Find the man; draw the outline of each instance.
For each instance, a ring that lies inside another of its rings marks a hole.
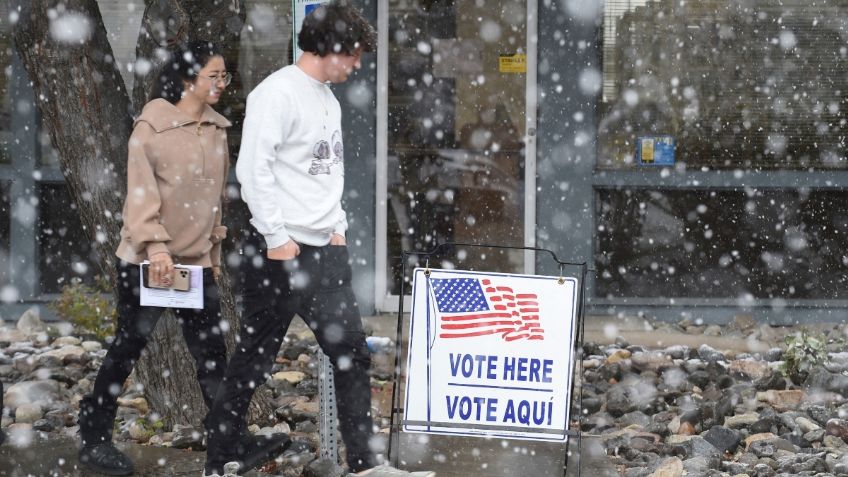
[[[258,250],[248,261],[243,290],[244,312],[239,345],[232,356],[222,385],[206,420],[209,437],[205,475],[221,474],[225,463],[239,460],[230,450],[245,425],[244,416],[256,387],[266,380],[293,316],[297,313],[311,327],[321,347],[333,363],[340,426],[351,472],[369,471],[377,463],[369,445],[373,433],[370,412],[370,358],[351,282],[351,272],[345,238],[347,223],[341,200],[344,187],[344,164],[340,105],[326,83],[343,83],[360,65],[361,53],[375,50],[376,32],[352,5],[335,1],[314,10],[305,19],[298,38],[303,54],[295,65],[286,66],[268,77],[249,94],[236,173],[252,217],[247,250]],[[249,466],[240,461],[242,472]]]

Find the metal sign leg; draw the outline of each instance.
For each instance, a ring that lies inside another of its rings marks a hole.
[[[337,416],[336,397],[333,370],[329,357],[321,351],[319,366],[319,417],[320,457],[328,459],[339,464],[338,441],[336,427]]]
[[[390,418],[390,431],[388,447],[387,461],[392,462],[395,467],[399,467],[400,455],[400,440],[401,428],[399,420],[394,418],[402,412],[398,404],[399,396],[399,382],[401,378],[401,365],[403,318],[404,284],[404,279],[406,275],[406,262],[409,255],[407,252],[403,252],[402,257],[399,300],[396,335],[395,364],[393,375],[392,394]]]

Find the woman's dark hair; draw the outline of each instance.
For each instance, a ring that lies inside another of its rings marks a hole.
[[[345,0],[334,0],[329,3],[319,6],[305,17],[301,30],[298,36],[298,45],[304,52],[310,52],[322,57],[332,53],[352,55],[359,49],[365,52],[375,51],[377,35],[375,30],[362,15],[360,11]]]
[[[154,83],[151,95],[151,99],[163,98],[175,105],[182,98],[184,91],[184,81],[194,82],[199,71],[215,56],[223,56],[219,47],[214,43],[207,41],[191,41],[169,49],[167,58],[162,66]]]

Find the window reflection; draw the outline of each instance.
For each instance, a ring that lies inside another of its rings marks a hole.
[[[291,63],[292,21],[291,11],[292,3],[276,0],[247,0],[245,4],[247,11],[246,22],[242,28],[237,48],[225,52],[229,62],[227,66],[234,74],[232,82],[217,109],[234,124],[228,131],[228,141],[230,149],[232,166],[234,167],[241,141],[241,133],[246,107],[246,98],[255,87],[270,74]]]
[[[843,20],[848,14],[846,3],[773,0],[750,2],[731,0],[705,0],[682,2],[675,0],[608,0],[605,5],[603,47],[603,95],[600,106],[599,141],[599,168],[626,168],[635,166],[636,139],[641,136],[672,135],[677,141],[677,161],[692,167],[767,169],[847,168],[845,137],[848,131],[848,54]]]
[[[292,3],[275,0],[247,0],[245,4],[247,9],[246,22],[242,29],[237,51],[228,52],[228,58],[237,59],[237,65],[231,59],[228,67],[234,74],[233,82],[228,88],[228,94],[223,97],[221,112],[233,122],[233,126],[227,131],[233,168],[237,159],[241,138],[241,129],[245,113],[247,95],[270,74],[291,63],[292,23]],[[247,234],[251,229],[249,222],[251,216],[246,204],[241,199],[238,186],[234,184],[228,188],[223,220],[228,229],[228,238],[223,244],[223,259],[237,292],[241,292],[243,276],[257,266],[263,258],[258,256],[252,246],[246,244]]]
[[[12,258],[10,248],[11,206],[9,192],[10,182],[0,182],[0,287],[3,287],[11,283],[10,271]]]
[[[524,3],[511,0],[477,2],[466,0],[443,0],[423,1],[391,0],[389,5],[388,230],[388,253],[390,266],[395,267],[389,274],[390,292],[398,293],[399,266],[394,259],[403,251],[428,250],[441,243],[452,242],[521,246],[523,241],[523,121],[525,117],[525,75],[523,71],[508,71],[500,66],[501,56],[523,55],[526,43]],[[448,251],[430,266],[506,272],[522,271],[522,252],[473,248],[462,248]]]
[[[6,21],[8,17],[8,2],[1,2],[0,7],[0,41],[0,64],[4,68],[0,73],[0,164],[11,164],[11,154],[10,147],[14,139],[13,136],[11,120],[13,107],[22,108],[28,111],[31,105],[23,102],[15,103],[11,95],[12,78],[11,73],[12,56],[14,47],[10,22]]]
[[[41,293],[60,293],[63,286],[69,285],[74,278],[88,284],[93,284],[95,276],[100,273],[96,253],[90,242],[89,235],[83,229],[76,206],[71,199],[65,184],[46,184],[39,187],[38,201],[39,207],[39,216],[36,223],[38,247],[40,284]],[[55,204],[66,204],[66,207],[56,207]]]
[[[847,299],[848,294],[848,199],[843,192],[836,191],[759,190],[755,189],[708,191],[630,189],[604,189],[597,191],[596,294],[602,297],[664,297],[764,299]]]

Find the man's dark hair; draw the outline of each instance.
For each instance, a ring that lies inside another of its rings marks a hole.
[[[194,82],[199,71],[206,66],[211,58],[222,55],[221,50],[215,43],[207,41],[190,41],[184,44],[176,46],[168,51],[168,57],[162,66],[154,83],[150,100],[163,98],[175,105],[182,98],[184,90],[184,82]]]
[[[329,3],[319,6],[305,17],[301,30],[298,36],[298,45],[304,52],[310,52],[322,57],[332,53],[353,55],[360,49],[364,52],[371,52],[375,50],[377,36],[375,30],[362,15],[358,9],[345,0],[334,0]]]

